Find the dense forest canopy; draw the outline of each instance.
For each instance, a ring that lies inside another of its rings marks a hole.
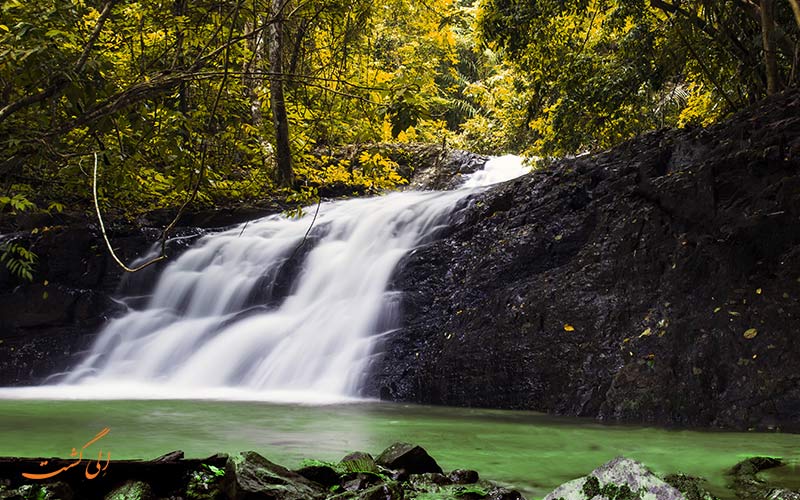
[[[664,126],[706,125],[784,87],[797,85],[800,30],[798,0],[206,0],[56,0],[32,2],[5,0],[0,5],[0,202],[4,211],[69,207],[90,210],[93,160],[99,157],[99,196],[102,207],[129,214],[158,207],[214,203],[276,194],[302,203],[315,199],[315,188],[327,182],[353,182],[378,190],[402,184],[392,162],[376,153],[334,162],[328,153],[343,145],[386,141],[443,143],[484,153],[519,152],[541,156],[565,155],[607,147],[643,131]]]

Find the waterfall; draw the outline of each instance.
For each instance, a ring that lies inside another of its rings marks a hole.
[[[307,401],[317,395],[332,397],[356,396],[375,340],[395,326],[396,294],[386,288],[400,259],[446,223],[448,215],[458,201],[488,185],[520,176],[527,171],[517,156],[492,158],[483,170],[470,175],[460,189],[453,191],[404,191],[381,196],[321,203],[312,227],[316,206],[305,209],[306,214],[298,219],[275,215],[202,238],[162,271],[147,306],[111,321],[100,333],[83,362],[67,374],[61,385],[90,388],[100,398],[104,388],[119,397],[155,397],[161,393],[176,397],[244,397],[255,394],[265,398]]]

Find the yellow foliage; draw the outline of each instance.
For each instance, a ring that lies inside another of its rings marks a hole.
[[[395,189],[409,181],[397,173],[398,164],[390,159],[376,152],[363,151],[354,163],[345,158],[334,162],[330,157],[315,158],[311,156],[304,157],[305,163],[296,166],[295,171],[298,178],[307,184],[319,187],[324,186],[349,186],[355,191],[379,191]]]
[[[724,111],[719,103],[719,99],[715,98],[711,90],[706,88],[702,83],[692,82],[689,87],[689,95],[685,107],[681,112],[678,118],[678,127],[695,126],[707,126],[716,122],[724,115]]]

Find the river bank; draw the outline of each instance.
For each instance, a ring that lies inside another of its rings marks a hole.
[[[40,458],[0,458],[0,498],[8,500],[154,500],[158,499],[229,500],[526,500],[519,491],[482,478],[480,472],[469,469],[458,469],[447,472],[421,447],[411,443],[395,442],[378,455],[360,451],[349,453],[337,461],[304,460],[300,467],[290,470],[252,451],[232,455],[217,454],[201,459],[186,459],[182,451],[174,451],[152,460],[112,460],[100,451],[97,459],[82,456],[110,431],[105,429],[82,448],[76,459]],[[592,470],[587,475],[562,484],[545,496],[545,500],[590,500],[594,498],[609,500],[719,500],[705,488],[706,479],[682,474],[670,474],[660,479],[643,464],[624,457],[618,457]],[[800,490],[793,491],[784,485],[790,472],[780,458],[754,457],[738,463],[727,472],[729,491],[736,499],[768,498],[772,500],[795,500],[800,497]]]

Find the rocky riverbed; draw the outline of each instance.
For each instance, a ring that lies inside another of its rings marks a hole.
[[[518,491],[480,478],[478,471],[462,469],[444,472],[434,459],[419,445],[397,442],[375,457],[365,452],[350,453],[337,462],[323,462],[308,460],[297,470],[289,470],[254,452],[244,452],[234,456],[218,454],[204,459],[185,459],[182,452],[176,451],[150,461],[123,461],[81,460],[0,458],[0,499],[9,500],[360,500],[525,500]],[[582,477],[561,485],[546,496],[546,500],[718,500],[703,488],[703,479],[676,474],[658,478],[641,463],[619,456]],[[800,493],[760,476],[763,471],[787,468],[778,458],[754,457],[737,464],[729,473],[731,495],[738,499],[799,500]],[[29,478],[37,473],[43,477]]]

